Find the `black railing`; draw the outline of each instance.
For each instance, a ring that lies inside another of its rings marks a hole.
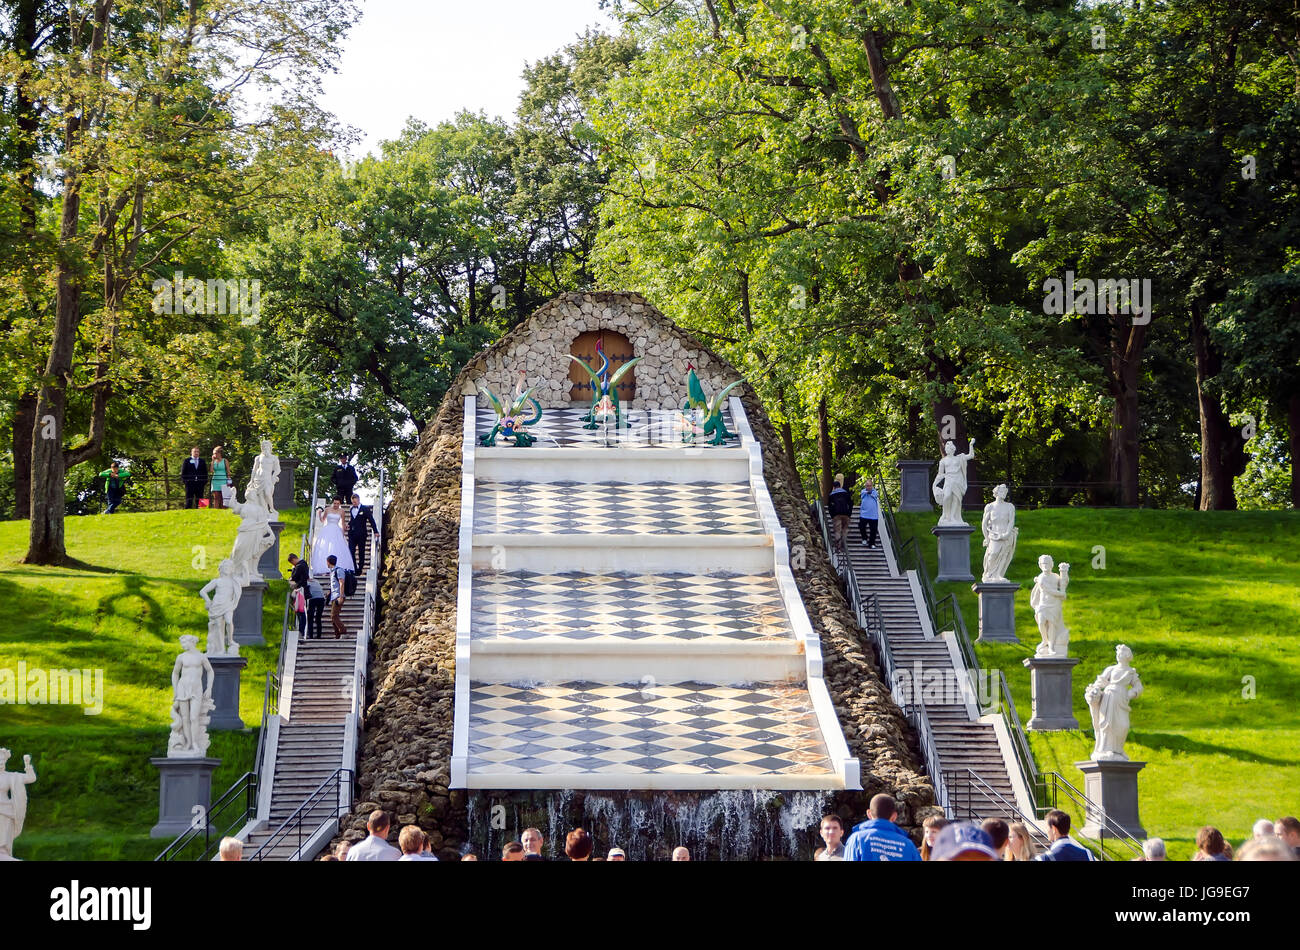
[[[345,791],[350,792],[354,774],[354,770],[341,768],[336,770],[288,816],[252,854],[245,856],[245,860],[259,861],[270,860],[276,848],[283,843],[292,843],[296,846],[288,860],[300,860],[303,848],[324,825],[339,818],[347,810]]]
[[[239,830],[256,812],[259,785],[256,773],[250,771],[242,776],[201,816],[196,816],[189,829],[179,836],[156,857],[155,861],[192,860],[201,861],[212,858],[219,847],[221,839]]]
[[[984,818],[996,817],[1024,824],[1031,839],[1040,851],[1048,846],[1048,839],[1037,827],[1037,816],[1026,815],[1013,801],[1009,800],[971,768],[949,771],[946,775],[947,783],[954,810],[954,817],[960,820],[971,820],[978,821]]]
[[[1042,811],[1060,807],[1061,799],[1067,799],[1082,816],[1085,823],[1095,823],[1100,829],[1097,849],[1104,860],[1109,858],[1105,849],[1105,842],[1109,839],[1121,845],[1135,858],[1144,857],[1142,845],[1124,829],[1107,816],[1104,809],[1086,796],[1057,772],[1048,772],[1043,775],[1046,801]],[[1082,824],[1077,834],[1082,835]]]

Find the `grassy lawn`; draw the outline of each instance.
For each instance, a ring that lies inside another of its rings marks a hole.
[[[1064,615],[1070,631],[1070,653],[1083,661],[1074,670],[1074,712],[1082,731],[1029,734],[1039,770],[1054,770],[1081,790],[1084,778],[1073,763],[1090,757],[1093,737],[1083,688],[1114,660],[1115,645],[1128,643],[1146,691],[1133,702],[1133,725],[1126,748],[1131,759],[1148,762],[1139,779],[1141,817],[1149,835],[1165,838],[1172,858],[1190,858],[1197,828],[1215,824],[1235,846],[1247,838],[1256,818],[1300,814],[1300,546],[1300,512],[1222,512],[1055,509],[1018,512],[1020,535],[1009,578],[1024,585],[1017,595],[1016,623],[1021,645],[975,644],[982,666],[1004,671],[1023,723],[1031,711],[1029,673],[1021,663],[1040,641],[1028,599],[1040,553],[1071,564],[1071,580]],[[900,514],[899,533],[917,536],[932,576],[936,573],[936,542],[930,531],[938,515]],[[968,583],[936,583],[937,598],[956,593],[972,640],[978,635],[978,602]],[[978,577],[983,556],[978,527],[971,540],[972,570]],[[977,525],[979,512],[967,511],[966,521]]]
[[[26,549],[28,522],[0,522],[0,600],[6,605],[6,634],[0,644],[0,668],[89,669],[103,671],[103,711],[90,716],[78,705],[0,705],[0,745],[14,752],[8,769],[21,769],[22,755],[31,754],[38,781],[30,786],[26,824],[14,850],[22,859],[152,859],[167,842],[147,838],[157,818],[159,775],[148,758],[164,755],[170,726],[171,670],[182,633],[195,633],[206,644],[206,614],[197,590],[216,573],[217,562],[229,553],[239,521],[228,511],[180,511],[72,517],[66,521],[68,554],[91,566],[87,569],[31,567],[17,563]],[[286,583],[273,580],[264,601],[265,647],[243,647],[240,654],[250,661],[243,674],[240,715],[249,728],[242,733],[213,732],[209,754],[224,760],[213,779],[214,798],[253,765],[266,671],[275,669]],[[282,513],[281,555],[298,550],[307,515],[302,509]]]

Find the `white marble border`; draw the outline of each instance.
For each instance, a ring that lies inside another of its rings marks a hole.
[[[458,538],[455,679],[453,718],[453,745],[450,766],[450,788],[467,788],[469,735],[469,703],[471,676],[471,600],[473,584],[473,540],[476,432],[476,396],[467,394],[464,401],[462,451],[461,505]]]
[[[778,518],[764,479],[761,447],[755,439],[741,400],[733,395],[730,401],[733,418],[743,446],[750,456],[750,484],[762,523],[772,538],[775,577],[796,638],[804,647],[807,689],[834,769],[843,781],[845,789],[861,790],[861,764],[850,753],[823,677],[823,661],[820,640],[812,626],[791,570],[787,533]]]

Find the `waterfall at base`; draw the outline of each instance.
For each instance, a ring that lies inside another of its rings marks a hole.
[[[536,827],[546,836],[545,854],[548,858],[563,857],[564,836],[575,827],[583,827],[594,837],[596,849],[592,857],[603,857],[610,847],[621,847],[632,861],[669,860],[674,847],[687,846],[694,860],[808,860],[822,843],[818,833],[820,818],[831,806],[831,795],[815,791],[728,790],[711,792],[561,791],[470,792],[467,807],[468,841],[481,859],[498,860],[504,843],[518,839],[525,828]]]

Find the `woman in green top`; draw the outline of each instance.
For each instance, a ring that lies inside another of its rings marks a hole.
[[[224,460],[222,446],[216,446],[213,450],[210,470],[211,474],[211,508],[224,508],[224,498],[222,490],[227,483],[231,481],[228,463]]]

